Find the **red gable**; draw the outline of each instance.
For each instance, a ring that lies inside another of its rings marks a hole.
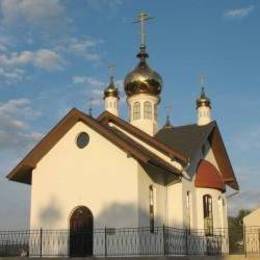
[[[198,165],[197,170],[196,178],[195,181],[195,185],[196,187],[207,188],[212,188],[220,190],[223,192],[225,191],[225,186],[224,182],[222,178],[222,174],[216,169],[216,167],[209,162],[205,160],[201,160]]]

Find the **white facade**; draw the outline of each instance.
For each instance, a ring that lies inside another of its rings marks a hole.
[[[32,174],[31,207],[31,213],[30,228],[33,230],[42,228],[44,230],[68,230],[70,226],[70,218],[74,210],[80,206],[85,206],[92,212],[94,221],[94,228],[150,227],[149,204],[149,187],[153,186],[154,196],[154,226],[164,226],[185,230],[204,230],[203,205],[203,195],[209,194],[212,198],[214,229],[227,228],[226,196],[218,190],[206,188],[196,188],[194,184],[196,164],[199,159],[204,157],[200,150],[195,161],[191,163],[187,171],[192,176],[190,179],[184,178],[165,184],[163,182],[163,175],[159,172],[152,175],[144,169],[142,165],[95,131],[82,122],[77,122],[65,135],[38,163]],[[77,137],[82,131],[89,134],[89,144],[83,149],[79,149],[76,144]],[[217,167],[216,160],[209,146],[205,158]],[[63,248],[57,247],[57,250],[62,251],[64,255],[68,255],[68,249],[65,245]],[[227,252],[228,239],[227,234],[223,234],[226,240],[223,252]],[[32,253],[39,249],[31,247]],[[177,167],[179,163],[173,162]],[[191,235],[189,239],[195,239]],[[202,245],[206,242],[201,241]]]

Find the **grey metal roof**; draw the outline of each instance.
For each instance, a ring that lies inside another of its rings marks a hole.
[[[208,137],[212,130],[216,125],[215,121],[203,126],[199,126],[196,124],[187,125],[175,127],[165,127],[161,129],[156,133],[155,138],[161,142],[183,153],[191,159],[196,151],[198,150]]]

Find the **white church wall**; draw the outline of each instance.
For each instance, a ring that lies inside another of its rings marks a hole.
[[[138,170],[138,190],[139,224],[140,227],[150,227],[149,207],[150,203],[149,196],[149,186],[153,184],[154,192],[154,210],[155,222],[155,226],[162,226],[165,220],[166,204],[166,186],[159,184],[158,181],[163,181],[162,180],[164,176],[156,175],[157,181],[156,183],[143,168],[140,164]]]
[[[183,185],[180,181],[179,183],[173,183],[168,185],[167,188],[167,212],[168,210],[167,219],[167,226],[177,228],[183,228],[183,192],[182,194]]]
[[[129,157],[109,141],[81,122],[78,122],[49,152],[38,164],[36,168],[33,172],[31,196],[31,229],[69,229],[69,219],[72,212],[76,207],[82,205],[88,207],[91,211],[94,217],[94,227],[119,227],[138,226],[138,221],[137,202],[138,198],[137,191],[137,164],[135,160]],[[75,142],[78,134],[83,131],[88,132],[90,139],[88,146],[82,149],[78,148]]]

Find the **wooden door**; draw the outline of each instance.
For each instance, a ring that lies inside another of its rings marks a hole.
[[[89,256],[93,254],[93,216],[91,212],[87,207],[81,206],[80,206],[73,212],[71,217],[70,220],[70,256],[79,257]]]

